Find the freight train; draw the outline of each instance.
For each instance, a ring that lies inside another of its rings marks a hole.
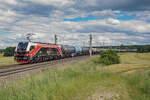
[[[84,55],[88,55],[89,53],[89,48],[87,47],[81,47],[65,45],[59,45],[47,43],[33,42],[19,42],[17,46],[15,51],[14,58],[17,61],[15,62],[22,63],[34,63],[46,61],[57,59],[62,59],[62,58],[78,56]]]

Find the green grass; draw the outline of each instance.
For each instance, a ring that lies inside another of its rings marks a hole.
[[[148,59],[150,59],[150,55],[149,57],[146,57],[150,54],[147,54],[126,53],[124,54],[120,54],[121,58],[121,64],[117,65],[106,66],[95,63],[94,61],[96,61],[97,57],[94,57],[84,61],[76,62],[66,65],[65,64],[63,68],[58,66],[52,69],[45,69],[38,73],[30,77],[28,77],[20,81],[7,85],[3,88],[0,89],[0,100],[99,100],[100,97],[103,100],[150,100],[150,71],[148,70],[141,70],[142,68],[146,66],[150,66],[150,63],[148,63]],[[136,59],[137,63],[133,61],[131,61]],[[143,66],[139,67],[139,66],[143,63]],[[127,66],[126,68],[121,66]],[[132,60],[129,59],[131,58]],[[137,65],[138,67],[135,66]],[[131,71],[134,70],[133,72]],[[129,72],[131,73],[126,73]]]
[[[0,54],[0,66],[4,66],[18,64],[14,61],[14,57],[3,57],[3,54]]]
[[[148,72],[144,72],[144,73],[140,71],[139,72],[125,76],[122,76],[122,77],[125,81],[126,85],[128,89],[129,94],[130,92],[130,97],[134,100],[150,100],[150,74],[149,76],[150,71]]]

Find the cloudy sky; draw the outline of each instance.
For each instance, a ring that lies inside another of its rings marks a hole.
[[[26,41],[26,34],[31,33],[35,33],[32,37],[33,42],[34,41],[49,42],[54,43],[54,34],[58,34],[58,43],[64,44],[77,45],[88,45],[90,32],[93,36],[93,45],[109,45],[132,44],[150,44],[150,0],[0,0],[0,48],[4,48],[8,46],[14,46],[20,41]]]

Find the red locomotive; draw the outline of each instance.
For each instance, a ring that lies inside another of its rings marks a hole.
[[[59,45],[47,43],[33,42],[19,42],[18,46],[16,48],[14,57],[17,62],[20,63],[35,63],[39,62],[46,61],[54,59],[60,59],[60,58],[76,56],[81,55],[85,55],[89,54],[89,48],[87,47],[77,47],[65,45]]]
[[[54,57],[61,57],[62,55],[62,51],[60,47],[60,46],[52,44],[47,43],[43,43],[29,42],[20,42],[16,48],[15,53],[15,60],[19,63],[32,63],[37,62],[44,61],[52,59],[54,59]]]

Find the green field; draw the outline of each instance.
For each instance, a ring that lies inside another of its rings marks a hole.
[[[14,57],[3,57],[3,54],[0,54],[0,66],[4,66],[18,64],[14,61]]]
[[[94,57],[90,58],[87,60],[78,62],[74,62],[70,64],[66,65],[62,65],[62,67],[59,67],[60,65],[52,69],[45,69],[38,73],[17,82],[15,82],[12,84],[7,85],[3,88],[0,89],[0,100],[150,100],[150,53],[136,54],[138,53],[122,53],[120,54],[119,54],[121,58],[121,64],[106,66],[99,64],[95,63],[95,60],[99,59],[97,58],[99,57]]]

